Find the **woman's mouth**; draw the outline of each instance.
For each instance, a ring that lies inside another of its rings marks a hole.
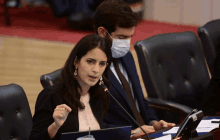
[[[98,78],[94,76],[89,76],[90,78],[95,80],[96,79]]]

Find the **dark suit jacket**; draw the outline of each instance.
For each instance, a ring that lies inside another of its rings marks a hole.
[[[155,116],[153,111],[149,108],[148,101],[144,98],[142,90],[137,72],[132,54],[129,51],[124,57],[120,58],[121,61],[126,70],[130,80],[132,81],[132,88],[138,102],[140,113],[142,117],[146,124],[150,124],[148,123],[153,120],[157,120],[157,117]],[[138,127],[133,121],[110,96],[110,103],[109,108],[108,115],[104,120],[105,123],[109,124],[109,126],[116,126],[114,125],[127,126],[132,125],[133,129]],[[119,102],[131,115],[135,119],[130,102],[126,93],[122,86],[117,79],[111,70],[109,70],[108,77],[109,75],[110,85],[110,91],[111,93]]]
[[[50,140],[47,129],[54,121],[53,117],[52,117],[54,110],[56,106],[62,104],[66,104],[66,103],[62,98],[60,94],[60,90],[44,89],[39,95],[36,104],[35,113],[33,117],[33,125],[30,136],[30,140]],[[62,132],[70,132],[79,131],[78,111],[77,113],[72,112],[70,112],[66,120],[62,126],[60,128],[54,138],[55,140],[59,140]],[[103,115],[102,117],[103,110],[100,105],[100,102],[96,99],[90,94],[90,105],[93,113],[99,124],[102,129],[103,127]]]
[[[211,79],[203,99],[202,105],[202,109],[205,114],[208,115],[217,114],[215,113],[220,112],[220,55],[219,53],[215,59],[214,63],[213,72],[214,72]]]

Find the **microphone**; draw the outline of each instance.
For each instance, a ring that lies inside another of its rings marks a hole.
[[[143,129],[136,121],[126,110],[114,97],[110,92],[106,86],[102,83],[101,84],[101,85],[105,92],[107,92],[114,100],[126,113],[132,120],[136,123],[145,134],[148,140],[150,140],[149,136],[148,135]]]

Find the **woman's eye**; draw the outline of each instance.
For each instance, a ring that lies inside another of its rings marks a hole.
[[[104,62],[99,64],[102,66],[105,66],[107,64]]]
[[[93,62],[91,60],[87,60],[87,64],[88,62],[89,64]]]

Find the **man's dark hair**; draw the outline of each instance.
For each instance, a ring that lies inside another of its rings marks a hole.
[[[97,29],[102,26],[103,27],[110,33],[115,31],[118,28],[116,27],[125,28],[130,28],[135,26],[139,23],[140,19],[140,17],[137,13],[133,12],[129,5],[125,2],[122,0],[106,0],[103,2],[98,6],[94,15],[93,18],[94,29],[97,34]]]

